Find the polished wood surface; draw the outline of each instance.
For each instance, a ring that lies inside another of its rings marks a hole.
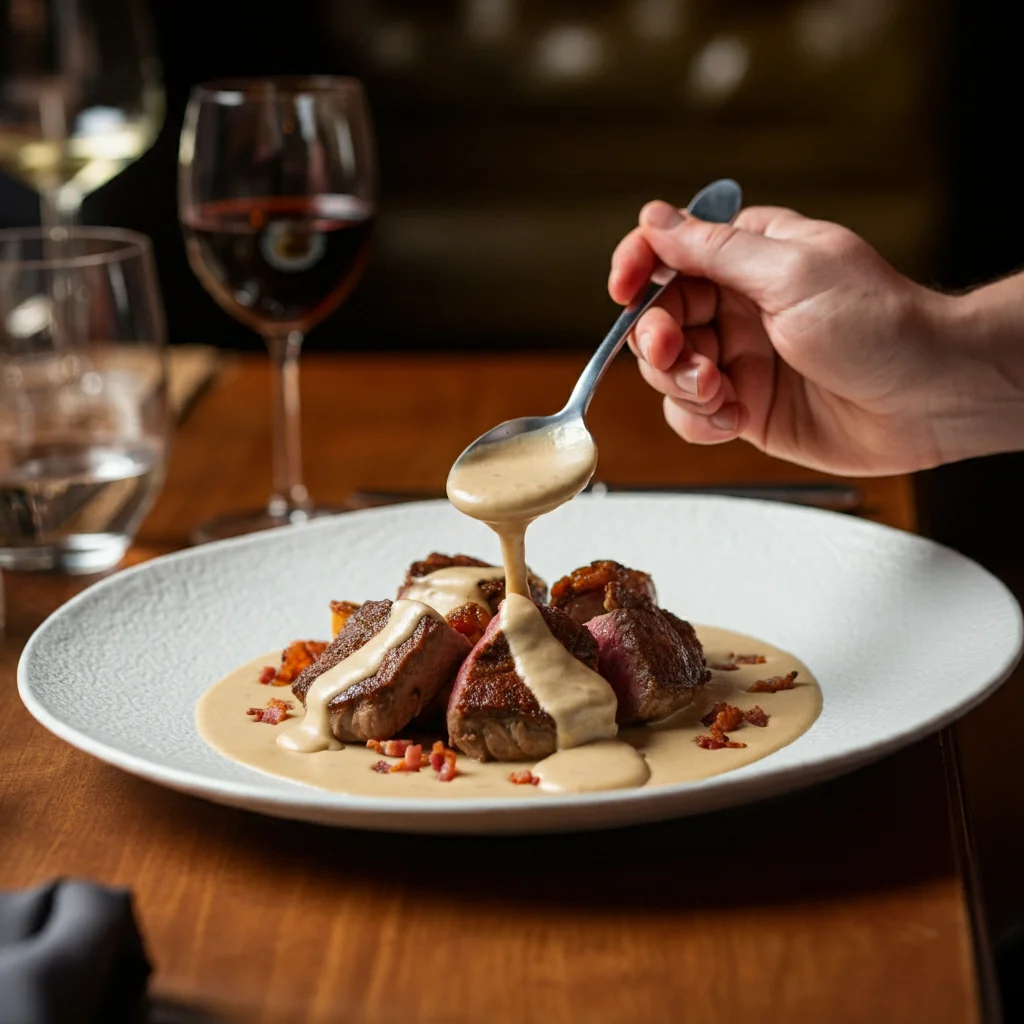
[[[57,875],[79,875],[131,887],[156,971],[151,989],[163,1000],[229,1021],[479,1022],[758,1021],[972,1021],[982,1019],[982,993],[971,930],[969,890],[957,865],[964,837],[950,827],[942,750],[934,738],[843,779],[773,802],[656,826],[587,835],[478,840],[360,834],[277,821],[218,807],[136,780],[67,746],[35,725],[14,697],[16,659],[29,629],[85,581],[24,575],[7,577],[8,631],[0,650],[0,685],[6,698],[0,728],[0,887],[25,885]],[[308,358],[304,367],[306,461],[311,491],[319,501],[341,501],[353,489],[439,489],[452,459],[468,440],[501,418],[559,406],[581,358],[553,356],[484,358]],[[228,366],[178,431],[167,485],[128,560],[139,560],[184,545],[190,527],[211,515],[262,501],[269,487],[267,374],[260,360],[241,359]],[[775,463],[743,444],[705,450],[684,445],[662,425],[658,403],[626,359],[614,368],[594,404],[592,423],[601,451],[600,477],[614,483],[650,484],[819,479],[819,475]],[[909,480],[862,481],[870,517],[912,529],[914,510]]]

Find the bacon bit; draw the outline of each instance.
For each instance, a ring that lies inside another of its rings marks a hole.
[[[248,708],[246,715],[253,717],[255,722],[273,725],[278,724],[289,716],[288,712],[294,706],[292,701],[287,701],[273,698],[268,701],[266,708]]]
[[[429,756],[426,760],[436,773],[439,781],[450,781],[459,774],[456,767],[457,755],[456,751],[448,747],[441,741],[436,741],[433,745]]]
[[[408,748],[412,745],[412,741],[404,739],[390,739],[383,742],[383,755],[390,757],[404,757]]]
[[[381,760],[371,765],[371,770],[377,773],[384,774],[388,774],[392,771],[392,766],[388,761]]]
[[[709,662],[708,667],[716,671],[738,671],[740,666],[731,662]]]
[[[330,603],[332,636],[337,636],[345,626],[352,615],[360,609],[361,605],[357,603],[346,601],[338,601],[332,600]]]
[[[541,782],[540,777],[533,775],[531,771],[527,769],[523,769],[512,772],[509,776],[509,781],[517,785],[532,785],[536,786]]]
[[[701,719],[701,723],[707,727],[716,725],[725,731],[731,731],[743,723],[743,712],[738,708],[723,701],[719,701],[714,704],[709,712]]]
[[[744,719],[749,725],[760,727],[766,727],[770,717],[759,705],[755,705],[744,713]]]
[[[730,654],[730,661],[738,665],[747,665],[764,664],[767,660],[765,656],[758,654],[739,655],[735,654]]]
[[[383,744],[378,740],[374,739],[366,740],[366,747],[371,750],[379,754],[383,754]]]
[[[488,611],[475,602],[470,602],[453,609],[444,617],[450,627],[464,636],[473,646],[481,639],[491,617]],[[504,586],[504,581],[500,580],[501,585]]]
[[[793,688],[794,682],[799,672],[793,670],[785,676],[776,676],[763,680],[756,681],[752,686],[748,688],[748,692],[757,693],[773,693],[783,690],[789,690]]]
[[[422,744],[417,744],[413,743],[405,750],[404,762],[408,769],[414,771],[418,772],[423,765],[422,760]]]
[[[265,666],[259,677],[259,683],[265,685],[270,684],[275,678],[277,674],[277,669],[273,666]]]
[[[327,647],[327,642],[299,640],[288,645],[282,655],[282,665],[274,671],[268,665],[260,676],[260,683],[284,686],[292,684],[303,670],[314,663]]]
[[[711,733],[707,735],[702,734],[695,737],[695,741],[701,748],[710,750],[726,748],[745,748],[748,744],[741,742],[731,741],[727,735],[717,728],[712,728]]]
[[[725,702],[716,702],[709,713],[701,719],[702,723],[709,728],[709,734],[696,736],[695,740],[702,749],[745,748],[748,744],[731,740],[726,732],[742,726],[744,719],[744,714],[742,710]]]

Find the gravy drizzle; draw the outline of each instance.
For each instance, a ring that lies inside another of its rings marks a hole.
[[[534,768],[543,788],[561,791],[580,791],[642,785],[650,775],[644,759],[632,746],[617,740],[616,697],[609,683],[570,654],[552,634],[528,592],[524,534],[532,521],[574,498],[590,481],[597,464],[597,447],[584,427],[562,425],[491,443],[457,461],[448,478],[448,498],[458,510],[491,526],[500,538],[506,577],[506,598],[501,607],[501,623],[520,677],[555,723],[558,753]]]
[[[467,566],[453,566],[436,570],[422,577],[415,578],[404,594],[406,599],[419,601],[429,606],[443,616],[455,609],[469,603],[480,605],[490,614],[490,604],[478,585],[482,581],[505,578],[505,568],[490,566],[471,567]]]
[[[331,733],[329,704],[338,694],[376,674],[388,653],[409,639],[426,616],[441,618],[435,610],[420,601],[404,599],[394,601],[385,627],[360,648],[318,677],[306,693],[304,719],[277,736],[277,743],[288,749],[305,753],[327,750],[339,750],[344,745]]]

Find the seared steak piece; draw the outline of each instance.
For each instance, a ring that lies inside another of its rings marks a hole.
[[[488,563],[464,554],[447,555],[434,552],[424,560],[412,563],[407,571],[405,579],[398,592],[397,598],[404,597],[410,586],[419,579],[437,570],[454,567],[487,567]],[[503,578],[479,581],[478,587],[488,599],[491,615],[496,614],[498,606],[505,596],[505,584]],[[534,603],[543,604],[547,599],[547,586],[544,580],[529,571],[528,583]]]
[[[630,569],[612,560],[599,560],[575,570],[569,575],[558,580],[551,588],[551,606],[563,610],[578,623],[585,623],[595,616],[620,608],[655,605],[657,597],[652,577],[642,571]]]
[[[388,653],[376,674],[338,694],[329,704],[331,731],[338,740],[347,741],[383,740],[394,736],[426,708],[434,697],[448,687],[472,646],[462,635],[432,616],[424,616],[410,638]],[[307,692],[318,677],[359,649],[384,628],[389,618],[392,601],[368,601],[350,615],[343,628],[319,658],[299,675],[291,689],[304,705]]]
[[[447,714],[450,744],[482,762],[491,759],[502,761],[537,760],[557,750],[556,723],[540,706],[532,692],[517,673],[509,644],[502,630],[499,615],[494,616],[481,640],[463,664],[456,678]],[[540,610],[551,633],[575,657],[592,670],[597,670],[597,644],[588,632],[558,610],[541,606]]]
[[[599,672],[613,686],[619,705],[617,719],[620,724],[648,722],[663,718],[691,704],[710,678],[702,646],[692,626],[666,610],[649,605],[617,609],[588,620],[586,627],[596,640],[599,648]]]

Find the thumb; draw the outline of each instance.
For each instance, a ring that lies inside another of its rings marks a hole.
[[[702,277],[729,288],[749,298],[768,312],[775,312],[780,284],[795,280],[796,262],[803,257],[801,247],[795,243],[747,231],[733,225],[705,222],[660,201],[647,204],[641,212],[639,222],[644,238],[663,263],[687,276]]]

